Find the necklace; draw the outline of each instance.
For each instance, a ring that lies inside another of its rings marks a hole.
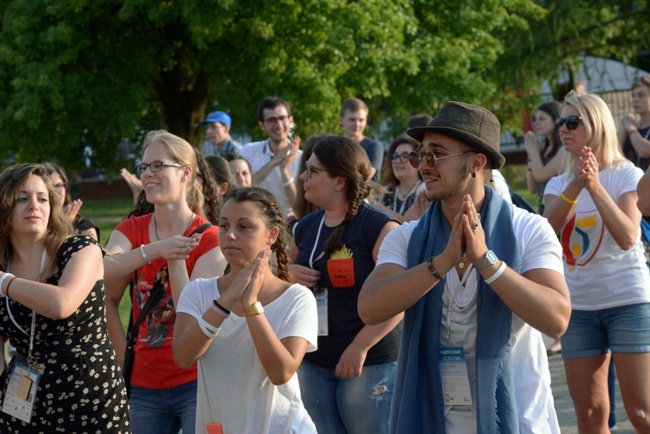
[[[153,217],[154,227],[156,239],[159,241],[160,239],[157,230],[157,225],[155,216],[155,212],[153,215]]]
[[[461,260],[458,264],[459,269],[461,269],[461,270],[465,267],[465,263],[467,259],[466,257],[466,253],[464,253],[461,258]]]
[[[157,228],[157,224],[155,214],[155,212],[152,217],[153,218],[154,228],[155,235],[157,240],[160,241],[160,238],[158,234]],[[192,213],[192,215],[190,217],[190,224],[194,217],[194,213]]]

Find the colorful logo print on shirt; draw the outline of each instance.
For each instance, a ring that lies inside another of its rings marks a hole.
[[[561,232],[561,242],[565,261],[570,267],[569,271],[573,270],[576,266],[583,266],[590,262],[599,249],[605,232],[603,223],[598,213],[588,213],[574,214]]]

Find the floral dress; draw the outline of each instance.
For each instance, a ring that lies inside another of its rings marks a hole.
[[[113,348],[108,339],[105,306],[104,281],[99,280],[78,309],[68,318],[55,320],[36,314],[36,328],[32,355],[45,369],[38,385],[30,424],[0,411],[0,433],[130,433],[127,397],[121,372]],[[18,354],[27,357],[29,349],[29,334],[32,322],[32,310],[11,299],[0,299],[0,335],[9,337]],[[57,255],[58,270],[64,269],[69,259],[81,249],[97,242],[86,236],[73,236],[64,242]],[[3,377],[2,400],[8,384],[8,374],[13,364],[13,359]],[[61,276],[60,270],[45,281],[49,284],[57,285]],[[19,330],[10,317],[10,313],[23,330]]]

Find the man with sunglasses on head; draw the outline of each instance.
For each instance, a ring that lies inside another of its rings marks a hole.
[[[391,416],[391,433],[560,433],[553,402],[546,352],[540,331],[557,338],[567,329],[571,310],[568,289],[564,279],[560,244],[548,222],[539,216],[513,206],[498,196],[485,182],[506,160],[499,151],[500,125],[495,115],[482,107],[449,101],[427,126],[409,129],[407,134],[422,142],[424,155],[415,151],[410,154],[410,163],[419,169],[425,182],[427,197],[434,202],[419,221],[405,223],[391,232],[382,243],[376,267],[366,281],[359,297],[359,314],[366,324],[377,324],[405,310],[404,325]]]
[[[270,191],[279,201],[285,216],[292,214],[292,206],[296,198],[296,183],[299,173],[299,165],[302,152],[299,148],[300,142],[300,137],[292,138],[294,124],[289,103],[280,97],[268,96],[260,102],[257,112],[259,126],[268,136],[266,140],[246,144],[240,151],[240,155],[249,162],[252,174],[252,183]]]

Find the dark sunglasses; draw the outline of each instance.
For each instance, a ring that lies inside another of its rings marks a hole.
[[[471,150],[444,156],[440,157],[436,157],[431,151],[427,151],[423,156],[419,155],[417,151],[411,151],[409,155],[409,162],[411,166],[417,169],[420,165],[423,159],[427,161],[426,162],[428,168],[434,168],[439,160],[461,155],[468,153],[475,153],[476,151]]]
[[[578,128],[579,124],[582,120],[581,116],[574,115],[564,118],[558,117],[556,120],[556,125],[558,129],[562,127],[565,123],[568,130],[574,130]]]
[[[402,163],[409,161],[410,155],[409,157],[409,153],[405,152],[404,153],[398,154],[393,154],[389,155],[389,161],[394,162],[397,160]]]

